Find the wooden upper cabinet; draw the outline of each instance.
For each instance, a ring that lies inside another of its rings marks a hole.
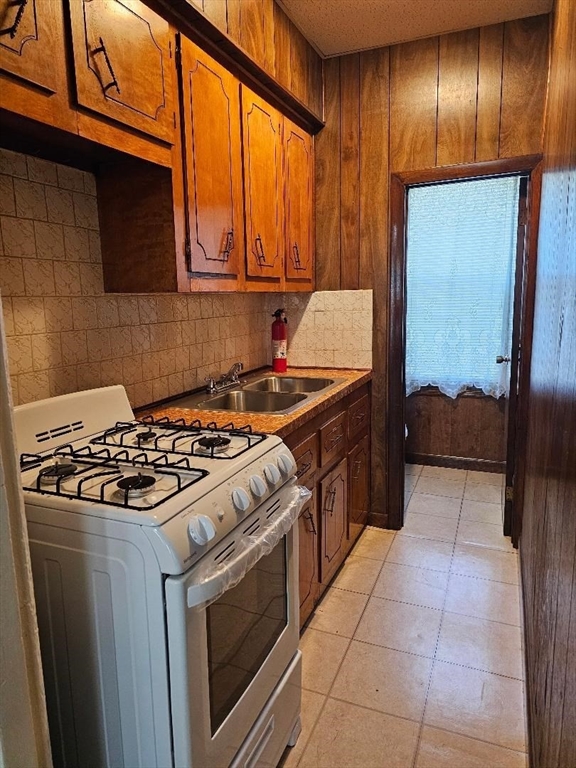
[[[284,270],[283,257],[284,244],[283,229],[282,158],[282,116],[272,107],[246,87],[242,86],[243,149],[246,228],[246,269],[248,277],[281,279]]]
[[[244,250],[244,218],[242,195],[242,167],[239,82],[226,70],[190,41],[182,37],[182,71],[186,164],[187,168],[188,212],[190,227],[191,271],[199,274],[237,275],[241,269]]]
[[[57,0],[0,0],[0,71],[6,72],[50,93],[56,92],[58,80],[58,67],[65,67],[65,56],[60,36],[53,34],[54,28],[58,23],[58,17],[60,10]]]
[[[286,279],[303,279],[311,281],[313,277],[313,241],[312,237],[313,223],[313,168],[312,137],[304,131],[286,119],[284,126],[285,172],[286,257],[285,264]]]
[[[173,120],[170,33],[169,24],[149,9],[139,0],[72,0],[69,4],[72,32],[76,97],[79,105],[169,143],[173,143],[174,124]]]

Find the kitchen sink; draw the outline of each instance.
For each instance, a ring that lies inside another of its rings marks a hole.
[[[302,401],[307,399],[307,395],[303,393],[285,393],[265,391],[250,391],[246,388],[244,389],[232,390],[222,394],[211,397],[197,404],[196,408],[203,410],[226,410],[238,412],[269,413],[285,412],[294,408]]]
[[[317,392],[326,388],[334,384],[334,380],[326,378],[290,377],[267,376],[245,385],[244,390],[278,393],[304,393]]]

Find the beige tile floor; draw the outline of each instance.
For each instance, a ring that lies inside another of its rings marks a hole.
[[[312,617],[301,639],[303,658],[302,732],[296,746],[286,751],[281,765],[289,768],[526,768],[524,677],[517,554],[501,531],[501,475],[408,465],[406,479],[406,517],[404,529],[398,533],[368,527]]]

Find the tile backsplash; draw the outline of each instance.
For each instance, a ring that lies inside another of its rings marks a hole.
[[[289,322],[288,351],[288,365],[301,366],[356,368],[372,368],[372,290],[356,290],[354,291],[333,291],[302,295],[296,294],[287,294],[284,299]]]
[[[207,376],[221,373],[240,359],[249,370],[270,363],[270,313],[279,306],[285,306],[289,317],[289,364],[296,366],[371,368],[372,328],[372,291],[318,292],[314,294],[270,294],[152,295],[104,294],[95,177],[89,173],[0,148],[0,294],[8,346],[13,400],[17,404],[88,388],[123,383],[134,408],[202,385]]]
[[[268,294],[164,295],[104,294],[94,175],[79,170],[0,149],[0,286],[14,402],[23,403],[78,390],[118,383],[124,384],[134,407],[201,386],[205,377],[225,370],[238,359],[251,369],[269,363],[270,301],[274,298]]]

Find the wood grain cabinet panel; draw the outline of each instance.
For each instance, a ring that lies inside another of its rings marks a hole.
[[[59,8],[57,0],[0,0],[0,71],[6,72],[49,92],[56,93],[58,78],[58,68],[65,67],[65,54],[59,36],[53,34],[54,27],[57,23]]]
[[[320,446],[321,466],[325,467],[344,454],[346,447],[347,412],[342,412],[326,423],[320,430]]]
[[[192,272],[202,274],[237,275],[241,269],[244,250],[244,229],[242,197],[242,165],[239,82],[233,76],[199,48],[186,39],[182,39],[182,72],[185,139],[185,153],[187,169],[188,212],[190,229],[190,266]]]
[[[315,493],[312,497],[309,502],[305,504],[300,513],[298,522],[299,534],[299,587],[300,609],[300,626],[304,624],[315,604],[319,594],[319,581],[318,534],[319,526]]]
[[[367,523],[368,517],[370,497],[370,445],[369,436],[365,435],[351,451],[348,456],[348,528],[349,546],[353,545]]]
[[[284,269],[283,250],[282,149],[282,117],[277,111],[246,87],[242,86],[243,148],[246,230],[246,269],[248,277],[282,279]]]
[[[313,484],[314,474],[318,467],[318,436],[315,432],[291,450],[296,462],[296,474],[299,484],[309,487]]]
[[[313,158],[312,137],[289,121],[285,120],[284,130],[285,176],[286,251],[285,270],[286,279],[313,280],[313,247],[312,243],[313,219],[312,201],[313,197]]]
[[[368,426],[370,422],[370,398],[368,394],[362,397],[350,406],[348,413],[348,439],[351,440],[361,434]]]
[[[172,99],[172,81],[170,63],[170,25],[138,0],[74,0],[70,4],[76,97],[79,105],[159,139],[172,143],[174,131]]]
[[[324,477],[320,484],[320,512],[322,532],[321,537],[321,579],[324,584],[328,583],[342,562],[345,554],[347,541],[347,460],[343,459],[335,468]]]

